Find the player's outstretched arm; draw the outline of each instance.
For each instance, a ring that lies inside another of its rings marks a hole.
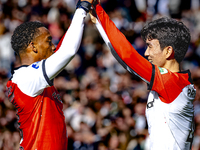
[[[76,10],[72,20],[71,24],[69,28],[65,34],[62,39],[59,43],[57,47],[56,53],[55,53],[46,60],[45,65],[46,73],[49,78],[49,79],[53,79],[56,75],[60,73],[62,70],[70,61],[75,55],[80,46],[80,45],[82,38],[84,26],[84,20],[91,6],[91,2],[92,4],[93,0],[81,0],[83,1],[79,1],[77,4]]]
[[[149,62],[144,58],[133,48],[131,44],[126,38],[117,28],[113,22],[109,19],[109,17],[98,2],[95,1],[93,7],[95,8],[95,12],[92,13],[91,19],[93,23],[95,23],[96,26],[105,42],[109,47],[113,55],[118,61],[122,66],[130,72],[137,75],[146,82],[149,83],[151,79],[152,71],[152,64]],[[96,18],[94,17],[96,14]]]

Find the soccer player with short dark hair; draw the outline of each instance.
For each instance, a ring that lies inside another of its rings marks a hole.
[[[150,145],[149,149],[154,150],[187,150],[191,149],[194,134],[194,123],[193,116],[194,118],[193,102],[196,92],[194,88],[189,70],[185,71],[181,71],[180,67],[180,63],[183,59],[188,49],[190,41],[190,33],[188,28],[183,23],[171,18],[164,17],[150,22],[145,25],[141,31],[141,35],[147,45],[145,55],[148,59],[143,58],[132,46],[121,32],[117,28],[113,22],[109,18],[109,17],[98,2],[94,6],[97,14],[97,18],[92,17],[92,21],[95,23],[105,42],[109,47],[114,57],[118,60],[120,64],[132,74],[139,76],[144,81],[148,84],[148,90],[150,90],[146,110],[146,116],[148,124],[148,129],[150,137]]]
[[[14,50],[18,55],[21,62],[21,66],[15,69],[11,78],[7,83],[8,97],[12,104],[16,107],[19,118],[18,123],[22,138],[20,144],[20,150],[67,150],[67,134],[65,121],[62,109],[63,105],[58,92],[53,85],[52,79],[60,73],[75,55],[81,43],[84,25],[84,19],[91,6],[92,0],[85,0],[83,1],[79,1],[71,24],[69,28],[56,48],[52,42],[52,38],[47,28],[45,28],[43,24],[39,22],[27,22],[20,25],[15,29],[11,39],[11,43]]]

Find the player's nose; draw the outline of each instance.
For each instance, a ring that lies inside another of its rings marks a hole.
[[[52,46],[52,51],[55,52],[56,48],[54,44]]]
[[[147,48],[144,54],[146,57],[149,56],[149,48]]]

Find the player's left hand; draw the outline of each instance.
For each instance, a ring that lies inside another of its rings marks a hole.
[[[97,21],[97,17],[96,10],[95,9],[97,4],[100,4],[100,0],[94,0],[92,4],[92,8],[89,13],[90,15],[91,21],[95,24]]]
[[[91,20],[95,25],[97,21],[95,9],[91,9],[89,13]]]

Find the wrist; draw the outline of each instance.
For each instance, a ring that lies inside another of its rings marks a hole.
[[[76,6],[76,9],[81,8],[83,9],[88,13],[91,8],[91,3],[90,3],[87,1],[81,1],[79,0]]]
[[[92,4],[95,9],[97,5],[101,3],[98,2],[98,0],[94,0]]]

